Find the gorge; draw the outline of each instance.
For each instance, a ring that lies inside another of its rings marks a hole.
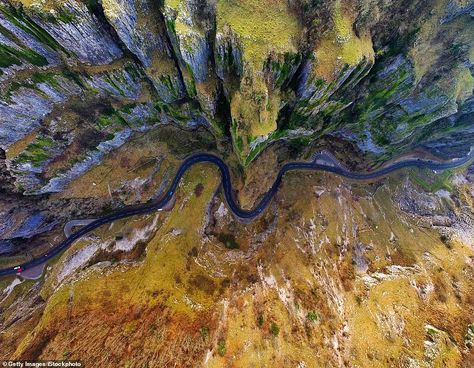
[[[170,197],[163,209],[103,223],[54,255],[34,278],[13,275],[0,279],[0,359],[79,359],[87,365],[114,366],[246,367],[255,365],[285,367],[470,367],[474,361],[474,167],[469,159],[474,141],[474,3],[470,0],[65,0],[0,0],[0,269],[9,270],[49,253],[64,240],[63,226],[74,219],[100,219]],[[272,187],[281,170],[291,163],[315,162],[328,170],[287,172],[277,191]],[[201,162],[188,167],[169,192],[183,162],[194,157],[218,157],[229,172],[222,181],[223,166]],[[376,179],[332,175],[337,166],[346,173],[376,173],[388,167],[399,168]],[[260,215],[252,223],[234,215],[255,209],[266,200]],[[461,165],[436,166],[435,161]]]

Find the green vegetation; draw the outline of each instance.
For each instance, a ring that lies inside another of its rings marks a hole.
[[[369,33],[356,34],[352,26],[354,22],[352,14],[348,14],[342,9],[341,4],[337,2],[332,16],[334,27],[321,41],[315,51],[316,55],[316,67],[314,71],[315,76],[322,78],[329,82],[333,80],[335,74],[340,74],[338,69],[345,65],[355,66],[362,62],[364,59],[374,61],[374,52],[371,38]]]
[[[313,311],[309,311],[307,315],[307,319],[312,322],[314,322],[318,320],[319,319],[319,315],[315,312]]]
[[[221,64],[224,70],[225,74],[234,75],[241,75],[242,70],[240,70],[240,66],[237,61],[234,57],[234,52],[233,48],[231,44],[227,44],[224,48],[223,53],[221,52],[216,53],[216,58],[218,63]],[[241,54],[240,50],[237,51]]]
[[[190,98],[194,98],[197,94],[196,84],[194,74],[190,66],[186,64],[186,69],[189,76],[185,81],[185,85],[187,93]]]
[[[226,348],[225,341],[221,340],[218,343],[218,353],[220,356],[224,356],[226,352]]]
[[[259,137],[271,134],[277,129],[277,122],[279,108],[282,103],[279,88],[289,82],[294,71],[300,63],[301,55],[297,53],[296,40],[300,32],[300,26],[297,19],[288,6],[287,2],[280,0],[275,1],[271,0],[258,1],[250,0],[241,0],[234,2],[219,0],[217,4],[217,31],[229,36],[229,40],[222,45],[223,49],[217,54],[218,62],[223,68],[226,74],[241,75],[242,81],[238,90],[231,96],[232,136],[234,148],[238,155],[241,163],[245,165],[254,158],[249,158],[249,143],[244,140],[245,136]],[[242,65],[236,65],[234,46],[239,48],[238,53],[242,55]],[[270,81],[263,75],[262,71],[269,76]],[[238,42],[237,47],[234,40]],[[259,154],[255,151],[253,155]],[[232,33],[232,43],[230,38]]]
[[[22,44],[20,39],[13,33],[9,30],[0,24],[0,34],[2,35],[13,42],[18,45]]]
[[[239,249],[239,245],[236,241],[235,236],[231,234],[220,233],[217,237],[220,242],[224,244],[224,246],[228,249]]]
[[[165,18],[167,30],[171,33],[175,35],[176,35],[176,23],[175,19],[170,17],[167,17]]]
[[[16,55],[10,52],[9,53],[9,49],[6,45],[0,44],[0,68],[5,68],[15,64],[16,65],[21,65],[22,63],[16,56]]]
[[[428,192],[435,192],[439,190],[444,189],[450,192],[453,191],[449,180],[453,173],[453,170],[445,170],[441,173],[438,174],[434,173],[430,170],[425,170],[421,173],[417,170],[410,170],[410,179],[424,190]]]
[[[275,1],[269,0],[258,1],[252,0],[241,0],[237,1],[217,0],[217,25],[219,30],[228,24],[243,42],[243,48],[244,58],[254,65],[257,70],[261,69],[270,49],[283,53],[290,51],[295,51],[295,47],[293,43],[300,31],[298,21],[289,9],[286,1],[279,0]]]
[[[13,6],[7,7],[0,5],[0,12],[4,15],[6,19],[24,31],[32,35],[44,44],[57,51],[61,50],[63,52],[67,55],[69,54],[52,36],[39,26],[26,15],[22,7],[18,8],[14,8]]]
[[[2,311],[4,307],[5,309],[13,303],[21,296],[26,294],[32,288],[34,284],[38,282],[37,280],[24,280],[14,288],[7,298],[2,300]],[[4,267],[11,266],[14,264],[19,264],[26,261],[24,256],[20,257],[17,256],[12,259],[10,257],[6,257],[5,262],[0,262],[0,267]],[[7,279],[7,284],[5,287],[13,281],[12,279]],[[3,318],[8,318],[8,314],[2,314]],[[0,287],[0,294],[4,289]]]
[[[200,327],[199,332],[203,339],[207,338],[207,337],[209,334],[209,327],[205,326],[201,326],[203,327]]]
[[[137,103],[133,102],[135,103],[129,103],[122,106],[121,111],[122,111],[127,114],[130,114],[132,111],[137,105]]]
[[[268,146],[269,142],[268,140],[267,142],[263,142],[259,144],[253,149],[252,149],[246,157],[244,161],[244,166],[248,166],[264,149]]]
[[[242,152],[244,146],[243,144],[243,140],[242,136],[238,135],[237,134],[234,141],[238,152]]]
[[[119,94],[123,97],[125,97],[125,94],[122,88],[121,89],[121,85],[117,84],[117,83],[114,79],[115,76],[110,76],[112,75],[108,74],[104,76],[104,80],[110,84],[114,89],[118,91]],[[123,83],[127,82],[124,80],[119,80],[119,82]]]
[[[5,44],[0,44],[0,67],[5,68],[15,64],[16,65],[21,65],[23,60],[33,65],[38,66],[44,66],[48,64],[47,59],[43,56],[30,49],[17,49],[13,47],[9,46]]]
[[[320,136],[335,130],[339,127],[339,123],[343,116],[346,108],[351,105],[352,100],[344,97],[345,92],[349,91],[356,85],[368,74],[371,69],[372,64],[369,60],[364,60],[355,66],[344,65],[338,72],[338,76],[329,83],[316,75],[312,77],[311,83],[312,96],[299,101],[288,120],[284,126],[288,129],[295,129],[301,127],[308,129],[316,133]],[[337,98],[334,93],[337,92]],[[351,74],[347,77],[347,73]]]
[[[101,115],[97,118],[96,123],[99,130],[104,130],[109,127],[113,127],[116,130],[122,127],[129,126],[129,123],[120,115],[120,111],[115,110],[112,106],[107,106]],[[129,107],[126,107],[125,110],[129,111]]]
[[[456,84],[455,94],[456,100],[460,103],[462,103],[469,98],[473,94],[474,86],[474,77],[468,68],[461,68],[458,77],[457,86]]]
[[[177,99],[179,96],[179,92],[175,87],[172,81],[172,79],[170,75],[162,75],[159,77],[159,81],[166,87],[168,91],[171,95],[173,99]]]
[[[292,137],[288,137],[289,131],[285,129],[279,129],[270,134],[266,141],[261,142],[254,147],[244,159],[244,166],[248,166],[260,153],[264,151],[267,146],[271,143],[281,139],[287,139],[290,146],[298,150],[310,144],[318,137],[322,135],[322,133],[309,135]]]
[[[181,105],[177,104],[168,103],[164,103],[160,101],[159,101],[154,104],[154,108],[160,113],[164,113],[170,117],[178,123],[186,123],[189,119],[190,118],[186,115],[184,113]]]
[[[85,90],[86,87],[80,78],[78,73],[70,71],[69,69],[62,70],[64,71],[58,73],[54,72],[36,72],[32,74],[30,78],[23,80],[19,82],[15,81],[10,82],[10,83],[5,89],[2,96],[6,99],[10,98],[14,92],[23,87],[36,90],[40,94],[45,94],[37,86],[37,84],[43,83],[47,84],[51,87],[60,90],[61,86],[57,78],[57,77],[62,76],[68,79],[77,84]]]
[[[280,328],[278,326],[275,322],[272,322],[270,326],[270,330],[269,328],[270,333],[274,336],[278,336],[279,332],[280,332]]]
[[[43,162],[49,158],[49,154],[48,151],[55,145],[55,141],[51,138],[47,137],[38,137],[34,143],[29,144],[24,152],[20,154],[16,160],[16,162],[21,163],[31,163],[35,167],[39,167]]]
[[[137,69],[135,65],[132,63],[127,63],[124,67],[124,69],[132,78],[137,79],[141,78],[143,75],[140,69]]]
[[[86,87],[83,81],[82,81],[80,73],[71,70],[67,68],[62,72],[62,73],[64,77],[65,77],[73,81],[77,84],[82,88],[85,89]]]
[[[265,62],[265,68],[271,70],[275,78],[275,87],[281,87],[285,84],[288,83],[293,75],[292,72],[297,68],[301,61],[302,57],[300,53],[292,53],[286,52],[284,55],[283,62],[276,61],[270,58]]]
[[[55,18],[63,23],[71,23],[75,21],[77,19],[76,18],[69,10],[64,8],[60,8],[57,13]]]
[[[46,22],[54,24],[58,24],[59,22],[66,23],[73,23],[76,19],[75,15],[68,9],[63,7],[59,7],[54,9],[54,13],[47,11],[43,9],[39,9],[35,7],[29,7],[28,11],[30,15],[34,15],[36,19],[37,18],[41,19]]]
[[[404,119],[413,126],[412,117],[406,113],[401,117],[394,119],[390,116],[386,116],[386,108],[392,101],[400,96],[405,96],[410,92],[413,86],[414,76],[414,70],[408,62],[403,64],[384,77],[379,79],[378,75],[374,75],[375,81],[371,86],[369,94],[363,103],[356,108],[359,115],[359,126],[354,127],[362,137],[363,132],[368,124],[373,140],[376,144],[382,147],[389,144],[391,135],[394,133],[400,121]],[[430,118],[428,114],[425,118]]]

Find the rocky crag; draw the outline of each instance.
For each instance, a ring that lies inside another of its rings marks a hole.
[[[391,1],[387,4],[376,1],[225,1],[93,1],[4,1],[0,2],[0,104],[0,147],[7,153],[5,163],[19,192],[49,192],[61,190],[62,186],[101,160],[104,152],[122,144],[134,131],[146,129],[147,125],[173,122],[183,126],[205,125],[220,140],[230,140],[234,152],[242,166],[247,166],[273,141],[287,139],[302,145],[328,135],[337,136],[354,143],[370,157],[383,160],[421,145],[447,156],[460,156],[467,152],[473,136],[473,20],[471,3],[454,1],[426,2]],[[92,135],[94,139],[83,142],[81,137]]]
[[[463,157],[474,142],[474,3],[469,0],[237,0],[0,0],[0,268],[18,264],[47,251],[64,237],[62,226],[72,218],[94,218],[126,204],[142,203],[160,196],[184,156],[197,151],[216,152],[230,164],[238,202],[248,209],[266,191],[279,167],[290,159],[309,159],[317,150],[326,149],[353,170],[367,169],[404,153],[415,152],[418,157]],[[0,280],[0,359],[81,359],[88,365],[113,366],[248,367],[258,361],[267,367],[471,367],[474,361],[474,231],[474,166],[438,173],[405,170],[375,183],[350,183],[326,174],[290,173],[268,211],[253,223],[243,224],[231,216],[219,191],[219,177],[211,166],[194,166],[180,184],[173,207],[157,214],[128,219],[94,231],[48,264],[37,281],[11,277]]]

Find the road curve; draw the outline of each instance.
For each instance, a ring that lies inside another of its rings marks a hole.
[[[53,258],[65,250],[81,237],[101,226],[114,221],[132,216],[145,214],[156,211],[164,207],[172,200],[181,179],[187,170],[194,165],[200,163],[210,163],[216,165],[220,171],[225,199],[231,211],[240,219],[252,220],[261,214],[267,207],[279,188],[285,173],[296,170],[308,170],[328,172],[346,178],[354,180],[365,180],[376,179],[398,170],[409,167],[426,168],[437,171],[459,167],[470,161],[474,156],[474,149],[471,149],[469,155],[463,158],[446,162],[438,162],[429,160],[409,159],[392,164],[372,172],[358,173],[349,171],[341,165],[332,165],[320,163],[317,159],[311,162],[295,162],[285,164],[279,171],[273,184],[256,206],[250,210],[243,210],[234,199],[230,172],[228,167],[222,159],[212,154],[204,153],[196,154],[185,159],[179,168],[172,182],[164,196],[159,201],[133,206],[127,206],[91,222],[64,239],[60,244],[41,256],[18,266],[0,270],[0,277],[18,273],[41,264]]]

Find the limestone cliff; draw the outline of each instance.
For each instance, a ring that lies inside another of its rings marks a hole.
[[[449,156],[460,156],[468,151],[472,138],[474,27],[472,3],[452,1],[347,1],[237,1],[173,0],[161,2],[130,0],[78,1],[23,1],[3,0],[0,4],[0,82],[2,87],[0,111],[0,145],[7,153],[7,165],[18,179],[17,187],[39,190],[38,179],[22,178],[22,165],[42,175],[50,162],[68,150],[83,130],[66,117],[78,102],[100,98],[103,104],[139,106],[139,113],[121,117],[127,124],[138,117],[153,123],[174,121],[182,125],[206,125],[220,141],[229,139],[240,162],[247,167],[272,141],[288,139],[304,145],[330,134],[355,143],[372,158],[385,159],[422,145]],[[63,120],[64,129],[74,129],[76,133],[58,140],[58,133],[51,123],[55,119]],[[31,155],[27,147],[50,138],[56,147],[40,147],[40,155]],[[95,129],[105,143],[118,129],[98,125]]]
[[[63,225],[71,219],[95,218],[121,207],[155,200],[162,195],[184,157],[199,150],[221,155],[230,166],[236,199],[245,208],[252,207],[273,182],[276,171],[288,160],[307,160],[319,150],[331,151],[348,168],[362,171],[403,154],[431,159],[432,153],[445,158],[463,157],[474,143],[474,0],[0,0],[0,268],[17,265],[47,252],[64,238]],[[441,172],[403,170],[376,182],[352,183],[329,174],[294,172],[286,176],[270,207],[252,223],[243,223],[231,215],[221,194],[219,173],[207,165],[193,166],[177,187],[173,204],[159,212],[112,223],[85,236],[48,263],[35,281],[12,277],[0,279],[0,359],[82,359],[88,366],[227,367],[271,366],[276,367],[472,367],[474,363],[474,166]]]

